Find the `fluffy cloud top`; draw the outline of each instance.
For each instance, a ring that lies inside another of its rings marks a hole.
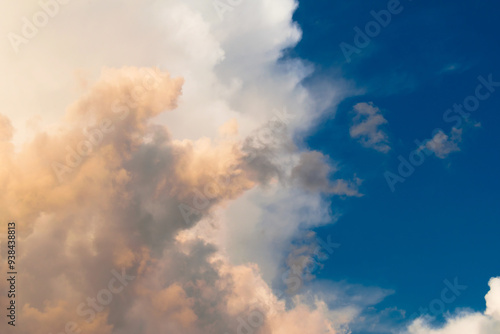
[[[455,316],[448,318],[446,324],[441,328],[432,328],[428,323],[425,318],[420,318],[408,327],[408,334],[494,334],[500,332],[500,277],[492,278],[489,283],[490,290],[485,297],[486,301],[486,309],[484,313],[464,311],[456,314]]]

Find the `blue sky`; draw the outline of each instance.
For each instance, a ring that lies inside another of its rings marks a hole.
[[[401,1],[402,12],[392,15],[391,22],[347,63],[339,44],[344,42],[354,45],[355,27],[363,29],[367,23],[374,20],[369,11],[387,9],[388,1],[301,1],[294,18],[303,29],[303,39],[289,54],[306,59],[316,66],[318,76],[341,75],[361,92],[340,102],[334,118],[325,117],[307,139],[308,146],[327,155],[364,180],[361,190],[364,197],[332,203],[344,213],[337,223],[317,230],[320,237],[329,235],[343,246],[325,264],[318,277],[393,289],[395,293],[376,306],[380,310],[391,307],[405,310],[410,315],[437,297],[444,286],[443,281],[455,279],[468,287],[456,301],[445,307],[450,311],[462,306],[484,311],[484,295],[488,290],[487,279],[498,274],[500,219],[498,166],[500,134],[496,129],[500,118],[500,90],[493,93],[470,116],[470,124],[464,126],[458,151],[452,152],[442,159],[432,155],[403,183],[397,183],[392,193],[384,177],[386,171],[396,172],[399,164],[398,156],[408,157],[417,147],[413,140],[430,140],[434,129],[439,128],[449,134],[454,123],[443,121],[443,112],[473,93],[479,83],[478,76],[486,77],[491,74],[494,81],[500,81],[498,30],[499,3],[492,1],[461,1],[445,2],[423,1]],[[371,102],[380,109],[387,122],[384,126],[392,150],[384,153],[362,146],[349,135],[353,106],[361,102]]]

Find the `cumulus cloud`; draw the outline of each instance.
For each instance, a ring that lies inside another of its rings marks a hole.
[[[358,103],[353,108],[354,115],[353,119],[353,123],[349,131],[352,138],[356,139],[365,147],[374,149],[380,152],[387,153],[390,149],[388,137],[386,133],[380,127],[387,123],[387,121],[383,116],[381,110],[372,103]]]
[[[445,325],[441,327],[433,327],[428,323],[428,319],[424,318],[420,318],[414,321],[408,328],[407,334],[491,334],[500,333],[500,278],[496,277],[491,279],[489,283],[490,290],[485,297],[486,303],[486,309],[483,313],[479,312],[462,311],[448,318]]]
[[[79,100],[71,105],[60,129],[54,133],[41,132],[18,153],[2,151],[4,162],[13,168],[1,171],[0,180],[6,186],[2,196],[2,220],[17,220],[24,245],[20,254],[24,265],[23,278],[32,282],[23,288],[25,297],[18,306],[24,315],[20,333],[43,333],[47,331],[64,330],[68,322],[79,329],[101,333],[154,333],[165,331],[176,333],[206,333],[235,332],[239,327],[251,326],[260,333],[298,332],[304,326],[323,332],[336,333],[328,315],[328,309],[323,303],[307,304],[297,300],[291,310],[275,296],[267,283],[262,279],[258,265],[249,263],[234,266],[218,250],[217,246],[200,238],[179,234],[195,225],[217,206],[240,195],[258,182],[247,165],[241,144],[222,138],[213,142],[209,139],[191,140],[173,140],[166,128],[151,121],[159,113],[176,107],[183,81],[160,71],[134,68],[104,70],[101,79]],[[82,302],[103,300],[99,292],[109,286],[113,268],[135,279],[114,298],[119,299],[104,308],[102,302],[92,313],[90,307],[79,308]],[[205,189],[213,180],[228,175],[231,180],[224,188],[205,194],[204,203],[193,202],[192,189]],[[98,133],[96,128],[80,130],[83,117],[90,113],[110,131]],[[187,221],[179,208],[184,203],[191,204],[199,213]],[[69,169],[62,183],[52,165],[55,160]],[[134,93],[144,82],[146,72],[155,84],[134,98]],[[291,326],[290,319],[302,318],[301,326]],[[253,318],[241,322],[240,316],[248,317],[256,312]]]
[[[328,170],[322,156],[301,151],[293,142],[293,135],[308,129],[322,112],[338,102],[344,92],[338,94],[335,81],[313,95],[300,82],[315,69],[297,60],[282,59],[282,51],[298,42],[301,32],[291,19],[297,3],[291,0],[245,2],[220,18],[210,1],[113,1],[103,2],[68,3],[15,54],[7,39],[0,44],[2,73],[1,104],[10,113],[0,118],[0,181],[3,191],[0,195],[0,219],[17,222],[19,234],[19,257],[23,264],[22,295],[17,306],[21,321],[16,331],[22,334],[61,332],[76,328],[88,333],[235,333],[251,329],[257,333],[342,332],[319,290],[311,301],[299,295],[287,300],[271,287],[285,261],[290,240],[299,239],[311,228],[336,221],[325,195],[358,196],[356,177],[344,181]],[[0,5],[10,16],[0,24],[1,33],[21,33],[24,15],[29,19],[41,9],[39,1]],[[106,304],[106,290],[116,289],[116,275],[124,274],[132,280]],[[328,186],[320,188],[310,173],[322,172]],[[5,292],[7,282],[2,280],[0,287]],[[1,270],[7,270],[3,256]],[[0,297],[3,306],[7,296]]]

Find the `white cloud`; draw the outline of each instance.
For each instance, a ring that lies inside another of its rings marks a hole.
[[[447,157],[453,152],[461,151],[459,145],[462,140],[462,129],[452,128],[450,136],[446,134],[441,130],[438,131],[431,140],[427,141],[425,145],[425,148],[435,153],[436,156],[441,159],[445,159]]]
[[[490,279],[489,285],[491,289],[486,296],[486,308],[485,313],[465,311],[459,312],[454,316],[448,318],[445,325],[439,328],[433,328],[425,318],[420,318],[414,321],[408,328],[407,334],[495,334],[500,333],[500,277]]]

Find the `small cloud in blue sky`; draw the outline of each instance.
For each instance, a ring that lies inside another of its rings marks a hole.
[[[460,151],[459,145],[462,141],[462,129],[452,128],[450,135],[445,134],[441,129],[434,135],[432,139],[425,144],[425,148],[431,150],[438,158],[443,159],[447,158],[452,152],[456,152]]]
[[[381,110],[372,103],[358,103],[352,108],[355,114],[352,125],[349,131],[350,135],[353,139],[357,139],[360,144],[367,148],[371,148],[380,152],[385,153],[390,152],[390,149],[388,136],[381,127],[388,122],[383,116]]]

